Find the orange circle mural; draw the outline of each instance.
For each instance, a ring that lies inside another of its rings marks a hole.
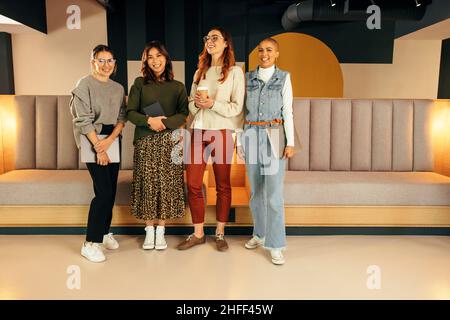
[[[343,77],[341,68],[338,60],[332,51],[328,46],[318,39],[308,35],[299,33],[283,33],[271,37],[278,41],[280,54],[276,64],[281,69],[290,72],[294,97],[343,97]],[[250,70],[254,70],[258,65],[258,56],[257,47],[249,54],[249,66]]]

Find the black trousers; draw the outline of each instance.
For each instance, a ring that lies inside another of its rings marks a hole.
[[[105,166],[98,165],[97,163],[85,163],[93,181],[93,185],[95,197],[91,201],[88,220],[87,229],[86,241],[99,243],[103,243],[103,236],[108,233],[111,225],[112,216],[112,212],[115,200],[120,163],[111,163]],[[101,134],[111,134],[114,127],[111,125],[103,125]]]

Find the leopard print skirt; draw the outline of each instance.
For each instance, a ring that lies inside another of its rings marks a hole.
[[[160,133],[146,136],[136,141],[134,153],[134,167],[131,198],[131,214],[139,219],[146,220],[160,219],[163,220],[183,217],[185,213],[184,186],[184,180],[183,165],[180,160],[181,158],[181,150],[178,154],[174,147],[176,143],[172,138],[172,131]],[[172,154],[177,154],[175,162],[172,158]]]

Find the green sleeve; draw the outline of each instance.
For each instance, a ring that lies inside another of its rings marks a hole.
[[[177,113],[162,120],[163,124],[169,129],[177,129],[186,122],[186,119],[189,113],[188,106],[188,101],[187,94],[185,86],[181,84],[178,93],[177,105],[176,112]]]
[[[135,80],[130,90],[127,107],[127,116],[128,120],[137,126],[147,127],[147,116],[140,112],[140,107],[141,103],[140,98],[143,85],[143,78],[138,76]]]

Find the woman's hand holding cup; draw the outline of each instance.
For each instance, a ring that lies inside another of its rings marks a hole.
[[[214,100],[209,98],[208,95],[208,88],[206,87],[198,87],[194,98],[195,104],[198,108],[203,109],[208,109],[212,107],[214,103]]]

